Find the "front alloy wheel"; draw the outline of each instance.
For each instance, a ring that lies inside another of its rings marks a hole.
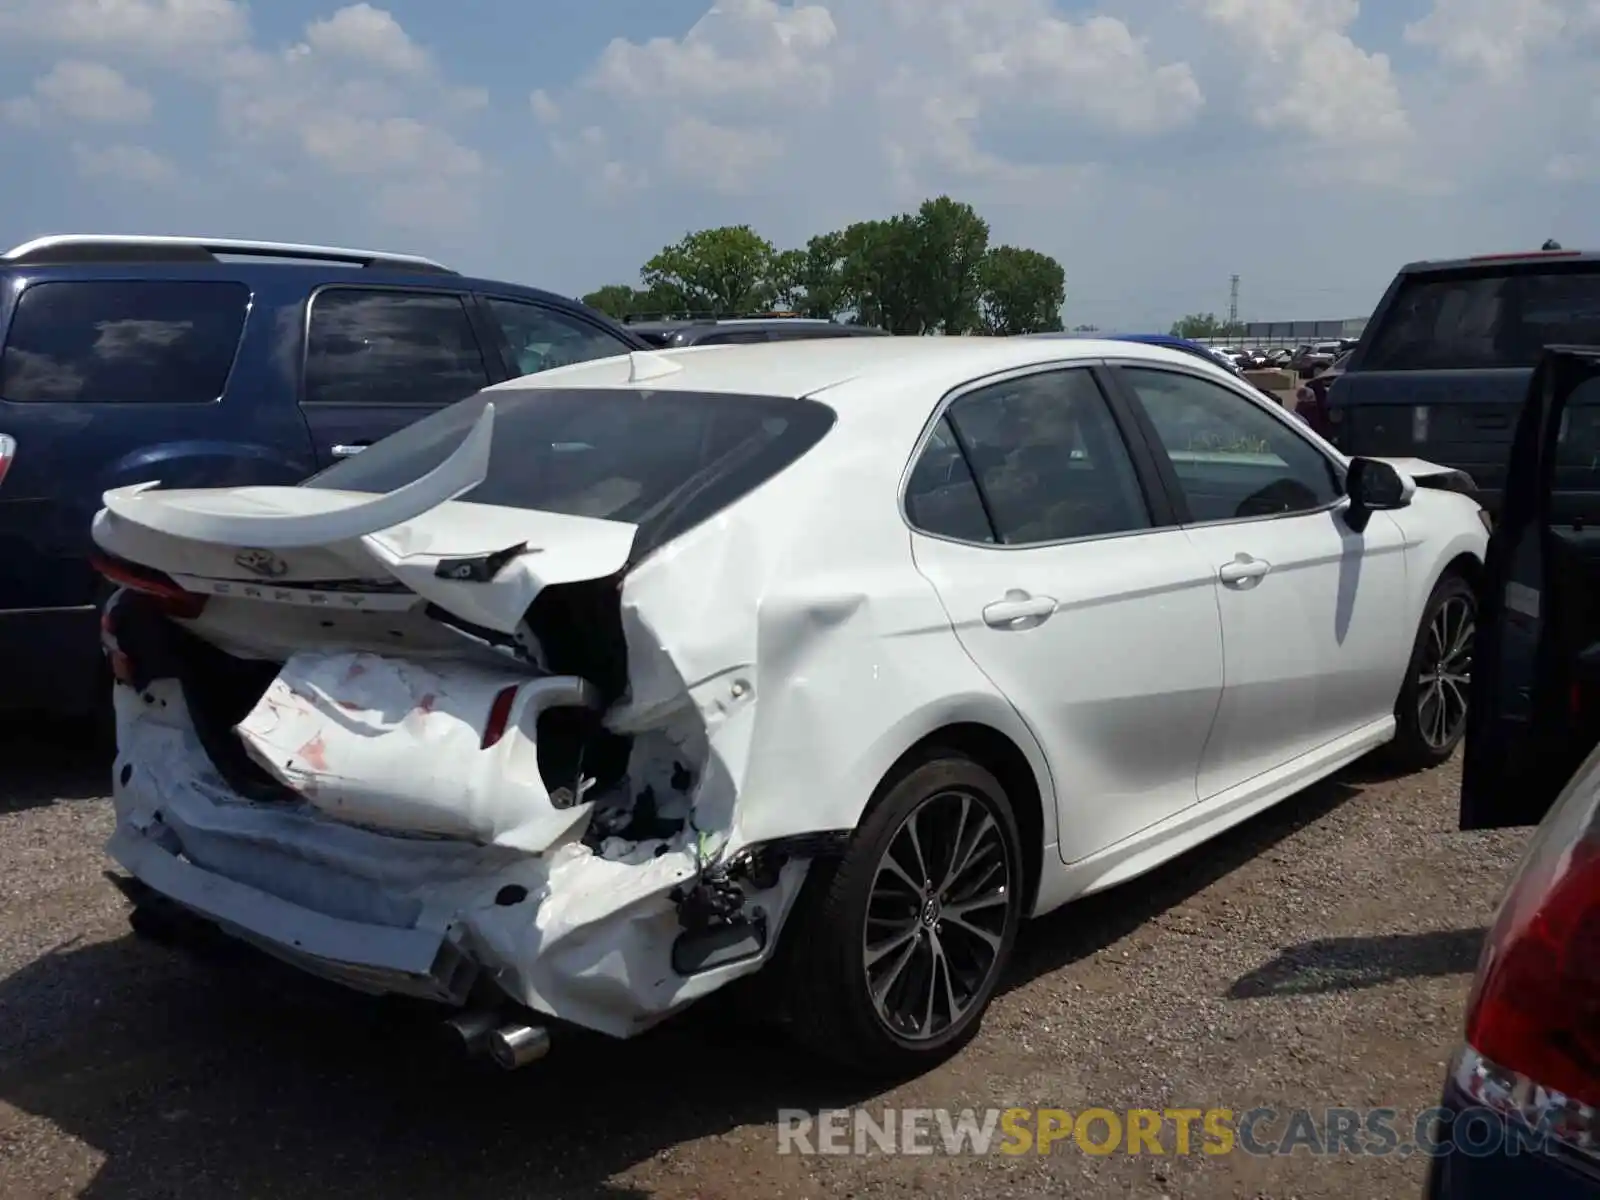
[[[1465,729],[1471,673],[1475,619],[1471,597],[1449,594],[1438,608],[1429,625],[1418,676],[1418,728],[1429,749],[1449,753]]]
[[[1475,592],[1462,576],[1450,573],[1441,579],[1427,603],[1416,637],[1406,679],[1395,707],[1396,735],[1389,756],[1404,769],[1421,769],[1442,763],[1454,752],[1466,730],[1476,621]]]

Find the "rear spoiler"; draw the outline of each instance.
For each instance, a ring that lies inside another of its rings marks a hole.
[[[161,485],[153,481],[107,491],[102,500],[110,515],[161,533],[200,543],[274,549],[317,546],[353,540],[406,522],[477,487],[487,476],[495,415],[494,403],[488,403],[466,437],[444,462],[421,477],[390,492],[366,500],[323,489],[272,488],[273,506],[233,497],[226,488],[147,494]],[[300,512],[292,511],[299,501],[304,502]]]

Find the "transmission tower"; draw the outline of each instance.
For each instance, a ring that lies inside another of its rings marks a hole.
[[[1238,308],[1240,277],[1237,273],[1230,276],[1230,302],[1228,320],[1231,327],[1238,324]]]

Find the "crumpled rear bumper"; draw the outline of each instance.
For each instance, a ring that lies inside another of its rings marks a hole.
[[[479,974],[479,967],[448,934],[424,929],[399,929],[333,917],[298,906],[185,861],[166,824],[131,821],[120,824],[107,845],[108,853],[152,891],[217,924],[222,930],[314,975],[371,994],[398,994],[455,1004],[464,1004]]]
[[[144,699],[125,686],[117,689],[120,749],[114,773],[115,829],[106,850],[141,883],[224,930],[308,972],[367,993],[394,993],[462,1005],[477,983],[488,981],[515,1004],[613,1036],[634,1035],[766,961],[806,870],[803,861],[788,862],[762,897],[769,919],[763,943],[745,958],[682,974],[674,965],[674,947],[684,935],[675,894],[698,875],[694,843],[642,846],[637,853],[605,858],[574,842],[544,855],[446,838],[404,837],[334,821],[308,805],[248,803],[219,777],[196,737],[177,683],[158,680]]]

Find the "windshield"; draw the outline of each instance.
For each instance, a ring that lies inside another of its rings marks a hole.
[[[665,390],[529,388],[481,393],[406,428],[304,482],[305,487],[387,494],[436,468],[455,450],[490,400],[496,408],[488,474],[483,482],[458,499],[478,503],[614,520],[677,532],[711,515],[791,464],[819,441],[835,421],[832,409],[812,400]]]
[[[1422,274],[1406,279],[1385,314],[1361,366],[1365,370],[1415,370],[1523,368],[1533,367],[1547,344],[1592,344],[1600,342],[1600,264],[1586,263],[1576,268],[1535,270],[1499,268],[1431,276]]]

